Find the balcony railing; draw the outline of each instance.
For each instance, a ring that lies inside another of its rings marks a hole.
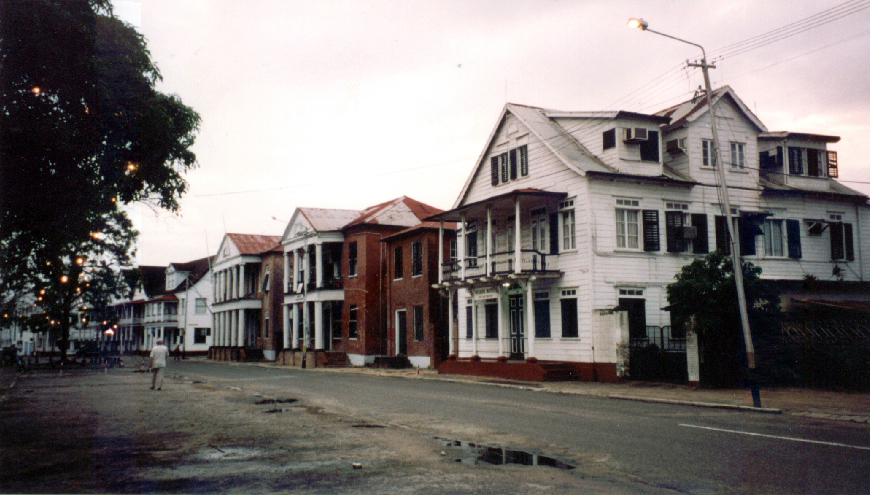
[[[508,252],[493,253],[489,258],[490,262],[490,269],[488,274],[486,268],[487,256],[465,258],[465,279],[484,277],[488,275],[504,275],[515,273],[516,253],[512,251]],[[548,271],[547,255],[536,250],[521,250],[520,257],[520,273],[536,273]],[[452,260],[443,264],[442,269],[444,280],[459,280],[462,276],[460,260]]]

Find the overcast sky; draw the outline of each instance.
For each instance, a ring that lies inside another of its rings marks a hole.
[[[729,85],[770,129],[842,136],[842,141],[829,147],[838,151],[842,183],[870,195],[870,166],[870,7],[870,0],[586,1],[525,0],[469,1],[115,0],[116,14],[140,29],[163,76],[160,91],[177,94],[200,114],[203,122],[194,147],[200,167],[187,175],[190,186],[178,215],[139,208],[139,262],[148,266],[187,261],[215,253],[225,232],[280,235],[296,206],[359,209],[405,195],[443,209],[451,208],[507,101],[562,110],[623,110],[652,113],[689,98],[703,80],[698,69],[686,69],[684,61],[701,57],[698,48],[625,26],[629,17],[642,17],[656,30],[701,44],[712,57],[726,47],[840,6],[841,18],[811,29],[807,23],[794,26],[795,36],[714,61],[713,86]]]

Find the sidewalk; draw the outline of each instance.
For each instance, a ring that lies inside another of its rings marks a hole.
[[[823,419],[870,424],[870,394],[793,388],[761,389],[762,410],[754,408],[749,390],[731,389],[700,389],[685,385],[645,382],[628,382],[621,384],[589,382],[527,382],[475,376],[438,374],[437,370],[425,369],[404,369],[400,370],[350,367],[346,368],[307,368],[315,372],[355,373],[416,379],[427,379],[507,387],[552,393],[587,395],[623,400],[633,400],[655,402],[667,402],[699,407],[715,407],[744,410],[758,413],[787,414]],[[259,366],[282,367],[271,363],[245,363]]]

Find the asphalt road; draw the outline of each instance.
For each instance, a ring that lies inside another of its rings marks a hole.
[[[169,375],[181,375],[253,391],[261,390],[301,398],[322,408],[366,420],[410,428],[429,435],[514,448],[529,448],[566,459],[587,472],[623,476],[642,484],[687,493],[870,493],[870,429],[865,425],[793,416],[624,401],[577,395],[563,395],[476,384],[287,369],[197,361],[171,362]]]

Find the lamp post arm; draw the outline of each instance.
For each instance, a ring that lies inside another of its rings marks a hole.
[[[695,43],[682,39],[660,32],[647,28],[643,30],[653,33],[684,43],[700,48],[702,52],[702,57],[706,63],[706,56],[705,51],[702,45]]]

